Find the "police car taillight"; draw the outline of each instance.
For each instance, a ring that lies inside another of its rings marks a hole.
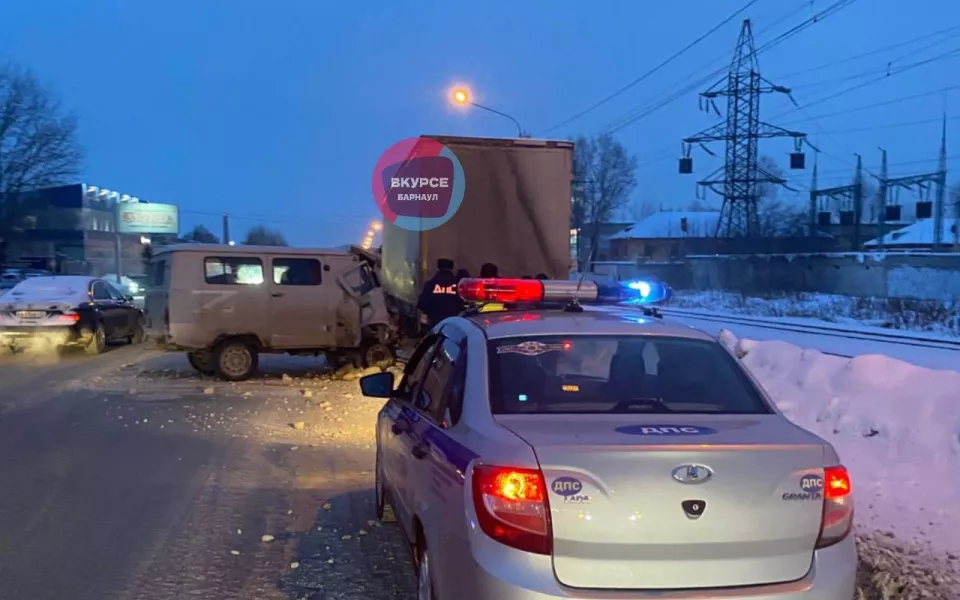
[[[851,480],[845,467],[841,466],[824,468],[823,501],[823,509],[820,532],[816,547],[821,548],[827,547],[842,541],[852,530],[854,511]]]
[[[552,552],[552,542],[546,484],[543,475],[539,470],[483,465],[476,465],[473,470],[472,483],[473,498],[479,526],[486,535],[503,544],[524,551],[547,555]]]
[[[464,301],[481,303],[532,304],[548,302],[568,302],[577,301],[594,304],[632,303],[639,304],[655,304],[664,302],[672,296],[671,288],[659,281],[648,279],[602,284],[590,281],[513,279],[478,279],[469,278],[461,280],[458,286],[458,293]]]

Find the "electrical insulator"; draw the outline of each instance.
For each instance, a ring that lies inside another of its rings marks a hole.
[[[679,174],[691,174],[693,171],[693,161],[692,157],[683,157],[679,159]]]
[[[802,152],[794,152],[790,154],[790,170],[805,170],[805,154]]]

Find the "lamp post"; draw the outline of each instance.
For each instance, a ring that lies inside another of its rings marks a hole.
[[[531,136],[525,132],[517,119],[510,115],[486,106],[474,102],[469,89],[465,87],[457,87],[452,90],[451,95],[451,100],[454,105],[463,107],[470,106],[507,118],[517,127],[518,133],[518,137],[526,138]]]

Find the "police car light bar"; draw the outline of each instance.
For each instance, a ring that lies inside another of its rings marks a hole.
[[[672,289],[667,285],[652,279],[638,280],[605,284],[589,281],[518,279],[493,278],[489,279],[465,278],[458,284],[458,294],[466,302],[515,304],[529,304],[578,301],[589,304],[617,304],[621,303],[649,305],[662,303],[672,297]]]

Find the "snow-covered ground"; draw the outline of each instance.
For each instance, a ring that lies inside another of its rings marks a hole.
[[[931,546],[940,556],[960,556],[960,372],[924,369],[886,356],[866,355],[850,359],[827,355],[779,341],[760,342],[736,338],[729,332],[723,332],[720,339],[737,350],[745,365],[757,377],[782,411],[793,421],[832,442],[851,474],[855,491],[858,531],[891,531],[900,539]]]
[[[776,298],[747,297],[733,293],[713,291],[693,292],[679,292],[670,302],[671,307],[713,311],[765,317],[798,317],[818,320],[844,325],[864,325],[878,328],[928,332],[956,336],[960,336],[960,301],[939,302],[901,299],[863,298],[817,293],[799,293]]]

